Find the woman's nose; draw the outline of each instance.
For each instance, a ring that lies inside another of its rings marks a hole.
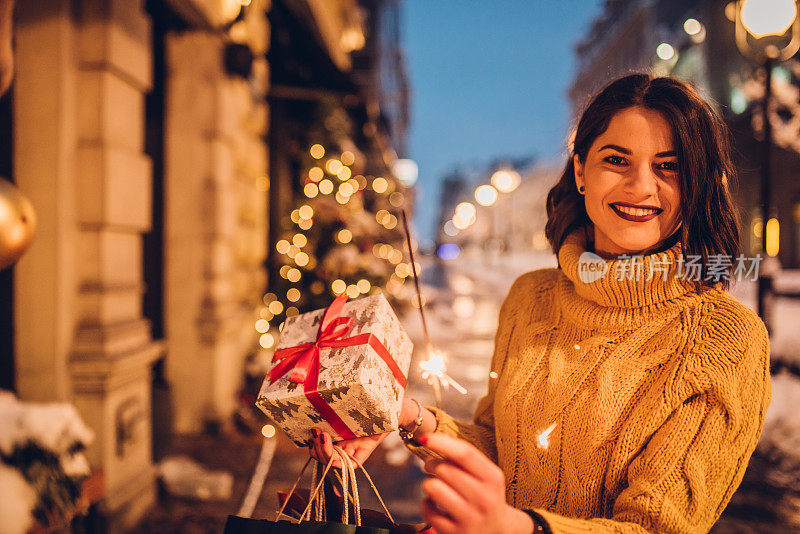
[[[644,164],[632,167],[628,174],[626,188],[638,196],[652,195],[656,194],[658,190],[657,183],[658,178],[652,168],[648,165]]]

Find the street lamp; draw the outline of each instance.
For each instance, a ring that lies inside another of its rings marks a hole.
[[[776,243],[772,243],[768,238],[777,239],[777,232],[766,232],[770,222],[771,182],[770,159],[772,131],[769,116],[772,70],[774,63],[786,60],[794,55],[800,48],[800,19],[797,15],[797,5],[795,0],[736,0],[734,17],[736,44],[742,54],[761,64],[765,72],[765,89],[762,107],[762,118],[764,137],[762,142],[761,183],[761,217],[762,221],[761,248],[768,256],[776,256],[778,247]],[[765,301],[772,288],[771,269],[762,272],[758,282],[758,313],[770,331]],[[789,42],[786,44],[786,33],[791,31]]]

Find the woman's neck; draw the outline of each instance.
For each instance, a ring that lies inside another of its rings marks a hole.
[[[681,235],[680,231],[675,231],[672,235],[649,249],[642,251],[624,251],[612,252],[605,250],[599,249],[595,246],[594,231],[593,226],[592,229],[587,231],[587,250],[591,251],[595,254],[606,260],[614,260],[618,259],[622,256],[635,256],[633,255],[644,256],[659,253],[668,250],[679,241]]]

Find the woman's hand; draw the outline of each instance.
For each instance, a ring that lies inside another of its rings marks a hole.
[[[427,460],[424,470],[434,476],[423,481],[422,487],[427,497],[422,504],[422,515],[438,534],[531,534],[534,530],[534,523],[529,515],[508,505],[505,496],[505,478],[501,469],[470,443],[439,433],[423,436],[420,440],[426,447],[442,456],[445,460]]]
[[[375,449],[388,435],[388,433],[383,433],[375,435],[339,441],[336,444],[362,465]],[[324,432],[317,428],[313,428],[314,437],[309,441],[310,455],[325,465],[329,460],[333,453],[333,446],[332,437],[326,432]],[[332,464],[334,468],[341,468],[341,462],[337,457]]]
[[[388,435],[387,433],[345,440],[336,443],[357,460],[362,465],[375,449]],[[330,458],[333,453],[331,435],[316,428],[312,429],[314,436],[309,441],[310,452],[312,457],[325,464]],[[409,428],[420,414],[418,403],[406,397],[403,401],[398,419],[401,427]],[[423,423],[415,432],[416,436],[424,435],[434,430],[436,426],[435,418],[429,411],[423,410]],[[334,467],[341,468],[340,461],[336,458],[333,463]]]

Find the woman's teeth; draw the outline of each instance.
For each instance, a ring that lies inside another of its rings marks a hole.
[[[644,216],[656,213],[658,212],[658,210],[652,209],[633,208],[616,204],[613,206],[620,211],[627,214],[635,216]]]

